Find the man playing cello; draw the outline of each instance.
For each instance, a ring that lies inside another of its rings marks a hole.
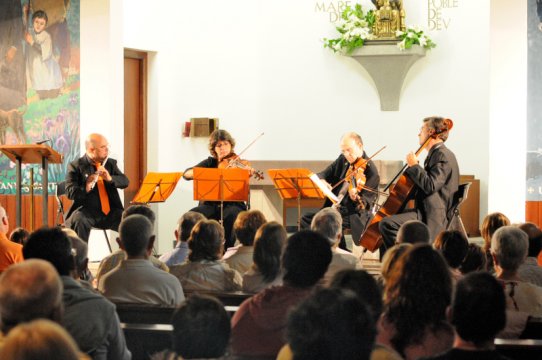
[[[417,156],[412,151],[406,156],[407,167],[404,173],[414,184],[414,190],[415,208],[382,219],[379,224],[379,230],[383,240],[383,244],[380,249],[380,257],[390,247],[394,245],[397,233],[401,225],[408,220],[419,220],[425,223],[429,228],[431,242],[435,239],[438,234],[445,229],[451,217],[451,210],[453,206],[454,194],[458,191],[459,179],[459,170],[455,155],[444,144],[448,137],[449,131],[453,125],[452,120],[439,117],[428,117],[423,120],[423,124],[418,135],[420,145],[424,145],[428,152],[424,163],[424,167],[420,166]]]
[[[333,188],[333,192],[342,200],[339,204],[335,205],[341,214],[343,221],[343,229],[351,229],[353,239],[359,239],[369,219],[369,210],[373,203],[376,197],[376,192],[369,190],[374,189],[378,189],[380,178],[377,169],[372,160],[369,160],[363,148],[362,138],[357,133],[349,132],[342,136],[340,144],[341,155],[323,171],[317,174],[322,181],[331,188]],[[365,169],[358,169],[363,171],[365,182],[364,186],[351,186],[352,184],[345,180],[345,176],[352,170],[357,171],[356,166],[361,166]],[[310,225],[315,213],[306,213],[301,220],[301,227],[304,229],[310,229]],[[346,244],[343,236],[339,245],[342,249],[346,249]],[[323,207],[327,207],[332,206],[332,202],[327,198]]]

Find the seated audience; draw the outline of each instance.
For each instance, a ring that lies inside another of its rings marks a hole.
[[[12,330],[4,340],[0,352],[0,358],[4,360],[29,360],[42,359],[44,360],[51,359],[72,360],[91,359],[87,357],[82,357],[75,342],[66,331],[59,325],[49,320],[43,319],[39,319],[26,323],[20,324]]]
[[[7,214],[4,208],[0,205],[0,273],[8,268],[11,265],[23,261],[22,248],[24,247],[21,245],[13,242],[8,239],[7,234],[9,230],[9,223]]]
[[[221,258],[223,253],[224,237],[224,231],[222,226],[215,220],[202,220],[195,225],[188,241],[190,252],[188,257],[188,261],[180,265],[175,265],[170,268],[170,273],[176,277],[181,283],[185,291],[195,291],[199,290],[212,291],[234,291],[241,290],[242,286],[242,277],[238,272],[230,268]]]
[[[487,258],[482,248],[478,245],[474,243],[469,243],[466,255],[458,270],[464,275],[468,273],[478,271],[482,271],[486,270],[486,266]]]
[[[96,283],[99,283],[101,278],[109,272],[119,266],[120,263],[127,258],[126,253],[122,248],[120,244],[120,240],[117,238],[116,240],[119,246],[119,249],[103,259],[100,264],[96,274]],[[145,216],[151,223],[154,227],[155,219],[155,215],[151,208],[145,205],[132,205],[124,210],[122,214],[122,220],[131,215],[137,214]],[[149,259],[155,267],[168,272],[169,270],[168,266],[153,256],[149,256]]]
[[[66,233],[56,226],[55,228],[41,228],[31,234],[23,250],[24,255],[26,259],[40,259],[48,261],[53,265],[60,276],[63,287],[62,297],[64,309],[62,324],[74,339],[81,350],[96,359],[105,359],[109,358],[122,359],[131,359],[131,355],[127,348],[123,333],[120,327],[120,323],[113,304],[97,293],[82,286],[78,280],[79,275],[76,269],[75,264],[72,244]]]
[[[402,244],[397,244],[387,250],[382,259],[381,272],[381,277],[377,280],[379,280],[380,285],[384,286],[387,281],[390,277],[393,269],[397,261],[406,251],[412,247],[412,244],[408,243],[400,243]]]
[[[280,260],[286,243],[287,233],[283,226],[276,222],[270,222],[261,226],[256,233],[254,244],[253,265],[243,276],[243,291],[253,293],[257,293],[265,288],[277,285],[282,285],[282,275],[280,269]]]
[[[119,229],[120,243],[128,258],[122,261],[118,267],[101,278],[98,284],[99,290],[110,300],[115,303],[132,303],[145,304],[169,307],[178,306],[184,299],[184,294],[178,279],[166,272],[157,268],[148,260],[152,251],[155,239],[151,222],[144,215],[129,215],[122,221]]]
[[[28,237],[30,234],[27,230],[21,227],[17,227],[10,233],[9,240],[13,242],[24,246]]]
[[[397,244],[406,243],[414,244],[419,243],[423,243],[427,244],[430,243],[430,238],[429,229],[426,224],[418,220],[409,220],[401,225],[398,231],[396,241]]]
[[[330,285],[331,288],[337,288],[351,290],[361,299],[366,303],[373,317],[375,324],[377,324],[381,315],[383,306],[382,299],[382,291],[375,278],[364,270],[344,270],[337,273],[334,277]],[[371,360],[402,360],[401,356],[391,348],[380,344],[375,344],[371,356]],[[399,244],[387,251],[384,257],[389,255],[391,249],[405,245],[403,248],[408,248],[411,244]]]
[[[484,219],[480,231],[482,237],[484,241],[484,251],[486,255],[487,261],[486,266],[486,270],[492,273],[494,272],[493,259],[491,255],[490,249],[491,245],[491,239],[495,231],[502,226],[506,226],[510,225],[510,220],[504,214],[497,212],[486,215]]]
[[[231,331],[230,326],[230,319],[222,303],[213,297],[195,294],[187,299],[175,312],[172,318],[173,331],[172,342],[173,353],[169,352],[162,356],[153,359],[173,360],[196,359],[219,359],[224,355],[228,346]]]
[[[289,237],[282,260],[282,267],[284,272],[283,285],[268,288],[244,301],[232,318],[232,338],[231,345],[233,355],[245,357],[275,358],[279,350],[285,343],[284,337],[286,328],[288,312],[295,306],[308,297],[316,284],[322,277],[326,271],[332,256],[328,240],[316,232],[305,230],[296,233]]]
[[[78,237],[74,230],[69,229],[72,234],[67,233],[70,240],[75,251],[75,255],[74,257],[75,261],[74,278],[79,280],[79,282],[82,286],[92,290],[95,288],[92,285],[93,277],[88,267],[88,244]],[[66,227],[61,230],[65,231]]]
[[[32,259],[14,265],[8,268],[0,277],[0,324],[2,335],[8,334],[11,329],[21,323],[28,322],[39,318],[48,319],[60,323],[62,316],[63,309],[62,300],[62,285],[57,272],[53,266],[47,261],[36,259]]]
[[[460,279],[462,275],[459,268],[467,254],[468,248],[468,241],[464,234],[461,231],[453,230],[443,231],[438,235],[433,244],[434,248],[440,251],[449,266],[454,283]]]
[[[461,360],[465,359],[504,360],[509,359],[499,354],[495,349],[494,341],[499,331],[503,329],[506,321],[505,310],[506,306],[503,289],[495,278],[486,272],[476,272],[467,275],[457,283],[453,301],[449,314],[450,321],[454,325],[456,332],[453,348],[440,355],[428,358],[434,360]]]
[[[384,310],[380,321],[377,343],[392,348],[407,360],[413,360],[423,356],[430,356],[438,354],[451,348],[453,343],[454,332],[452,327],[446,320],[446,310],[451,301],[452,285],[451,277],[447,264],[441,255],[429,245],[417,244],[408,249],[396,262],[386,283],[384,294]]]
[[[519,277],[523,280],[538,286],[542,287],[542,267],[538,266],[537,258],[542,249],[542,233],[536,225],[532,223],[526,223],[519,226],[520,229],[527,233],[528,237],[528,252],[527,257],[523,263],[519,266],[518,273]]]
[[[175,247],[170,251],[163,254],[159,259],[169,267],[175,265],[184,263],[187,259],[189,251],[188,244],[188,239],[192,229],[198,221],[205,219],[205,216],[196,212],[188,211],[180,217],[177,223],[177,227],[174,232],[176,243]]]
[[[248,211],[243,211],[239,213],[234,223],[233,228],[234,234],[236,238],[241,244],[227,249],[223,257],[227,264],[233,269],[243,274],[249,270],[253,264],[253,257],[254,249],[253,245],[256,232],[262,225],[266,223],[266,219],[262,212],[258,210],[252,210]]]
[[[528,248],[528,237],[526,233],[514,226],[504,226],[495,231],[491,241],[491,253],[493,258],[496,276],[505,290],[507,305],[508,310],[526,313],[531,316],[542,317],[542,287],[537,286],[522,280],[518,274],[518,269],[527,256]]]
[[[361,269],[361,263],[359,259],[351,253],[338,247],[342,237],[342,217],[338,210],[331,207],[325,207],[316,213],[311,222],[311,230],[319,233],[328,239],[332,252],[332,259],[322,280],[325,285],[329,284],[334,275],[339,271],[347,269]]]
[[[376,328],[374,319],[366,304],[351,291],[339,289],[322,289],[304,301],[292,311],[288,318],[286,337],[293,354],[293,359],[300,360],[369,360],[375,340]]]

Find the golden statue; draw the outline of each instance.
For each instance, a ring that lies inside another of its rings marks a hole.
[[[403,0],[371,0],[377,9],[375,12],[375,22],[373,26],[373,34],[377,39],[386,40],[392,40],[397,38],[396,33],[397,30],[406,31],[405,20],[405,13],[403,7]]]

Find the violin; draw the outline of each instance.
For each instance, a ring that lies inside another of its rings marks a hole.
[[[221,159],[218,164],[218,168],[220,169],[237,168],[249,170],[254,178],[258,180],[263,180],[264,176],[263,172],[252,168],[247,160],[243,160],[236,154],[233,152]]]

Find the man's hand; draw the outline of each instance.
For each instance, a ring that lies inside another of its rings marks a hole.
[[[409,168],[410,167],[420,164],[419,163],[417,156],[412,152],[411,152],[407,155],[406,160]]]
[[[96,183],[98,179],[98,174],[96,173],[93,174],[87,177],[85,189],[88,194],[91,190],[92,190]]]
[[[97,174],[102,177],[103,180],[108,182],[112,181],[112,178],[108,171],[107,171],[105,167],[101,166],[97,168]]]
[[[350,189],[349,190],[349,196],[352,201],[357,202],[360,200],[360,197],[358,193],[356,188],[352,188]]]

